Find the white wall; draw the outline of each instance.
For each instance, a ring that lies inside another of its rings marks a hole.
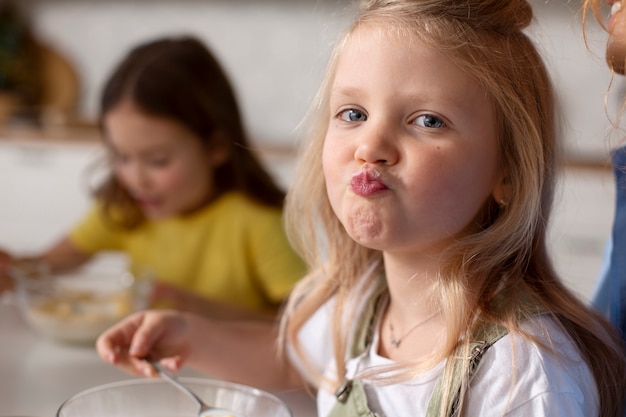
[[[55,142],[16,140],[1,140],[0,148],[0,247],[17,254],[32,254],[47,249],[64,235],[74,223],[80,219],[88,207],[89,201],[90,186],[87,173],[94,169],[94,163],[103,157],[103,149],[96,143],[67,142],[63,143]]]
[[[305,113],[319,83],[331,45],[348,21],[350,2],[340,0],[308,1],[214,0],[210,1],[188,0],[166,1],[137,0],[133,1],[45,0],[30,2],[36,27],[42,37],[63,50],[74,62],[83,78],[84,95],[81,105],[86,115],[93,116],[97,114],[97,99],[102,85],[113,67],[127,50],[138,43],[163,35],[189,33],[204,39],[220,59],[229,72],[241,99],[244,114],[253,136],[262,140],[284,144],[292,140],[293,132]]]
[[[75,63],[82,76],[83,92],[81,107],[86,115],[93,116],[97,113],[97,99],[101,87],[113,66],[130,47],[151,38],[167,34],[192,33],[205,40],[220,58],[231,75],[242,102],[243,112],[254,138],[284,145],[293,140],[294,130],[306,112],[319,83],[332,43],[349,22],[354,10],[354,2],[347,0],[57,0],[24,0],[30,7],[35,24],[41,36],[64,51]],[[529,32],[538,42],[553,73],[567,120],[565,136],[568,152],[578,158],[603,159],[606,154],[606,138],[609,126],[604,111],[604,96],[610,79],[602,57],[605,35],[596,24],[590,24],[591,51],[585,47],[582,37],[580,20],[577,15],[580,2],[568,0],[531,0],[538,20]]]
[[[608,117],[614,118],[623,100],[624,79],[618,76],[614,81],[610,91],[611,75],[605,63],[604,54],[607,35],[591,16],[587,25],[587,47],[583,36],[579,1],[563,0],[531,0],[536,14],[536,24],[528,31],[536,41],[552,74],[561,107],[564,127],[564,140],[568,154],[578,159],[606,160],[609,148],[618,140],[621,133],[612,127]]]

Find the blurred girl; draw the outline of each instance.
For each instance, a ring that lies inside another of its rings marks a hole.
[[[310,273],[295,288],[283,319],[282,335],[294,367],[317,389],[319,416],[620,416],[626,384],[624,356],[612,327],[565,288],[556,275],[547,254],[545,236],[552,198],[557,144],[552,86],[538,51],[522,31],[532,20],[532,9],[525,0],[371,0],[363,2],[361,14],[338,44],[314,108],[312,128],[298,174],[288,196],[287,215],[295,243],[310,265]],[[194,316],[165,312],[138,313],[101,335],[97,345],[101,357],[131,372],[146,372],[147,366],[139,358],[150,354],[175,371],[184,363],[226,378],[267,385],[278,384],[277,377],[255,378],[234,365],[247,362],[244,356],[229,359],[219,353],[237,344],[235,338],[212,341],[210,336],[215,324]],[[283,367],[283,378],[294,376],[293,370]]]
[[[154,301],[173,307],[218,316],[232,317],[238,310],[274,313],[305,270],[303,263],[290,247],[282,226],[283,193],[253,154],[247,141],[235,96],[228,79],[217,61],[202,43],[191,37],[156,40],[139,46],[130,52],[118,66],[106,84],[102,95],[100,120],[113,172],[97,191],[95,204],[83,220],[65,237],[40,257],[55,271],[76,267],[101,250],[118,250],[128,253],[134,271],[139,275],[149,273],[157,279]]]

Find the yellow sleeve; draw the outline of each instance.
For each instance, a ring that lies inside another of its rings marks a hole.
[[[75,245],[82,250],[88,253],[93,253],[104,250],[121,250],[121,234],[117,231],[106,224],[104,220],[101,205],[97,203],[94,203],[83,218],[74,227],[70,233],[70,238]]]
[[[296,282],[303,277],[306,271],[306,266],[302,259],[297,255],[288,242],[284,229],[282,214],[279,210],[268,210],[256,217],[253,234],[250,241],[252,257],[255,263],[255,269],[259,282],[267,298],[276,305],[286,299]]]

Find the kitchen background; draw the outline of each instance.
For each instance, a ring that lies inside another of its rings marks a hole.
[[[285,187],[289,186],[298,134],[297,127],[313,98],[333,42],[353,16],[354,2],[347,0],[20,0],[19,4],[39,39],[56,50],[71,66],[77,78],[75,110],[72,114],[40,118],[36,129],[17,117],[0,130],[0,246],[23,253],[39,250],[51,244],[81,215],[88,203],[88,188],[99,175],[95,164],[103,155],[91,126],[95,120],[100,89],[113,66],[133,45],[158,36],[173,34],[192,34],[204,39],[223,62],[238,92],[248,128],[271,168]],[[621,140],[620,132],[607,120],[615,118],[623,96],[623,80],[615,79],[608,94],[611,77],[604,65],[603,55],[605,35],[595,21],[588,24],[588,48],[583,40],[579,13],[580,1],[554,0],[530,0],[537,18],[528,32],[538,43],[553,74],[563,115],[564,152],[566,163],[559,189],[550,240],[557,267],[569,284],[585,298],[592,293],[601,264],[605,241],[610,231],[614,200],[612,174],[607,168],[607,152],[613,142]]]

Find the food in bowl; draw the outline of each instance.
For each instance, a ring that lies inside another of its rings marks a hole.
[[[139,378],[107,384],[85,390],[67,399],[57,410],[56,417],[179,417],[196,417],[198,413],[198,406],[192,399],[163,379],[153,378]],[[236,417],[293,417],[291,411],[281,399],[266,391],[244,385],[206,378],[182,377],[178,379],[193,391],[208,404],[220,408],[231,410],[236,413]]]
[[[134,279],[133,275],[128,272],[126,268],[119,265],[94,262],[68,273],[52,274],[41,264],[22,264],[12,269],[11,275],[15,278],[17,301],[25,319],[32,328],[45,335],[60,341],[79,343],[91,343],[106,329],[130,313],[145,306],[145,292],[144,285]]]

